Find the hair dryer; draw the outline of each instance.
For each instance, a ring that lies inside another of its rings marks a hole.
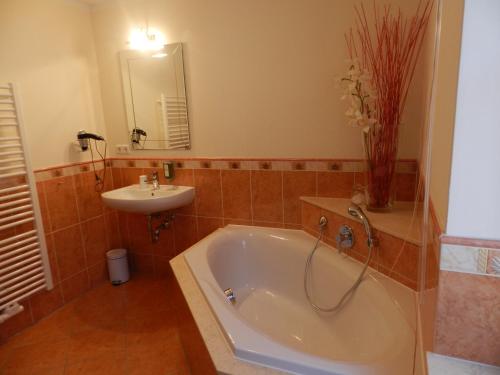
[[[141,136],[147,137],[147,133],[142,129],[136,127],[136,128],[133,129],[131,135],[131,139],[132,143],[140,144]]]
[[[89,145],[89,139],[99,140],[100,141],[104,141],[104,139],[102,136],[95,134],[86,132],[85,130],[80,130],[77,134],[77,138],[79,142],[82,151],[86,151],[88,149]]]

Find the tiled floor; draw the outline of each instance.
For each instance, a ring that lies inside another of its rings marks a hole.
[[[174,304],[171,299],[174,280],[170,278],[161,280],[137,276],[124,285],[114,287],[107,283],[97,287],[11,339],[0,347],[0,375],[16,374],[31,375],[49,374],[54,375],[68,374],[119,375],[179,375],[190,374],[175,322]]]

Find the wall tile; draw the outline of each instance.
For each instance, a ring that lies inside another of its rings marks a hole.
[[[220,228],[223,226],[223,219],[221,218],[215,218],[197,217],[197,221],[198,231],[197,239],[200,240],[207,236],[211,233]]]
[[[400,201],[414,201],[416,196],[417,181],[417,177],[415,173],[397,173],[395,177],[395,200]]]
[[[280,228],[284,228],[284,223],[280,222],[274,222],[258,221],[254,221],[253,224],[254,226],[261,227],[265,227]]]
[[[42,291],[29,298],[32,311],[34,321],[38,321],[51,313],[63,305],[63,301],[61,289],[59,285],[56,285],[52,290],[48,291]]]
[[[224,217],[247,220],[251,220],[251,194],[250,171],[242,170],[222,170],[222,190]]]
[[[153,254],[153,249],[151,245],[150,235],[147,229],[147,219],[145,215],[131,214],[127,216],[128,220],[128,224],[129,248],[135,253]]]
[[[89,279],[90,285],[92,288],[98,285],[103,282],[108,280],[108,276],[107,261],[103,260],[89,267],[87,271]]]
[[[145,254],[137,253],[131,252],[133,253],[129,253],[129,260],[131,261],[131,265],[132,271],[139,273],[148,274],[153,274],[154,270],[153,255],[151,254]]]
[[[283,222],[283,200],[282,177],[282,171],[272,171],[260,170],[260,171],[251,171],[252,200],[253,216],[253,221]]]
[[[170,271],[168,260],[220,226],[229,224],[252,225],[271,226],[298,229],[303,219],[310,226],[309,231],[317,231],[317,220],[321,212],[309,206],[302,210],[299,201],[300,195],[316,195],[316,190],[323,196],[350,196],[355,172],[359,174],[359,163],[331,160],[248,160],[206,160],[206,167],[198,160],[177,160],[176,176],[173,185],[196,186],[196,200],[192,205],[176,210],[177,217],[172,228],[161,232],[159,244],[151,245],[144,218],[138,218],[133,215],[115,212],[103,206],[99,194],[94,191],[95,180],[89,164],[65,167],[36,173],[38,191],[45,228],[50,263],[56,286],[65,303],[91,287],[108,279],[104,253],[108,248],[122,247],[129,248],[132,267],[141,271],[161,275]],[[160,162],[156,158],[153,163],[149,160],[112,160],[104,190],[138,183],[138,176],[155,170],[159,171],[161,182],[166,184]],[[58,293],[54,291],[34,297],[27,305],[33,304],[33,315],[37,318],[59,306]],[[361,260],[366,254],[362,248],[353,250],[353,255]],[[334,243],[335,228],[329,228],[326,240]],[[330,217],[331,226],[338,226],[338,218]],[[331,172],[331,165],[336,167],[336,172]],[[252,203],[255,214],[252,218]]]
[[[63,280],[80,272],[85,269],[86,264],[83,246],[82,245],[82,239],[79,225],[76,225],[57,232],[53,233],[55,251],[61,279]]]
[[[175,240],[176,252],[179,253],[185,250],[197,242],[198,237],[197,232],[197,228],[196,217],[192,216],[186,216],[178,215],[175,220],[174,226],[175,236]]]
[[[223,218],[223,224],[224,226],[229,225],[236,225],[251,226],[253,221],[249,220],[235,219],[227,218]]]
[[[66,279],[61,282],[61,286],[64,302],[66,303],[81,295],[88,290],[90,286],[87,271],[83,269],[83,271],[72,276]]]
[[[441,271],[440,275],[435,343],[435,352],[442,354],[474,361],[500,366],[500,278],[496,277],[455,272]]]
[[[122,182],[123,186],[126,186],[135,184],[139,184],[139,176],[143,174],[143,169],[141,168],[123,168],[121,171]]]
[[[323,197],[350,198],[352,194],[354,181],[355,172],[318,172],[318,190],[317,195]]]
[[[106,233],[106,228],[105,221],[102,215],[81,224],[83,237],[83,241],[87,265],[87,266],[91,266],[101,262],[106,259],[106,253],[109,249]]]
[[[42,217],[42,221],[44,228],[44,232],[46,233],[50,232],[51,228],[50,220],[49,217],[49,213],[46,198],[45,188],[44,183],[39,181],[36,185],[38,196],[40,211]]]
[[[123,169],[114,167],[110,169],[113,183],[113,188],[115,189],[119,188],[124,187],[122,176],[122,170]]]
[[[104,216],[105,220],[105,228],[106,232],[107,244],[109,249],[120,248],[123,246],[120,234],[120,230],[118,216],[117,212],[112,212]]]
[[[47,247],[47,251],[49,260],[53,282],[54,284],[58,284],[60,281],[60,277],[59,268],[57,262],[57,257],[55,247],[53,240],[53,235],[51,234],[47,234],[45,238],[46,243]]]
[[[44,182],[45,191],[48,197],[47,201],[49,216],[50,214],[51,231],[57,230],[75,224],[79,221],[76,199],[76,195],[74,185],[73,176],[69,176],[65,177],[60,177]]]
[[[195,178],[196,198],[195,196],[197,214],[201,216],[214,217],[222,217],[222,202],[221,185],[220,170],[203,169],[195,170],[194,176]]]
[[[290,223],[299,224],[301,220],[300,201],[300,196],[316,196],[316,172],[304,171],[288,171],[283,173],[283,193],[284,215],[284,223]]]
[[[8,338],[12,336],[33,324],[33,321],[31,311],[31,307],[29,303],[24,304],[21,302],[25,307],[24,311],[14,316],[3,323],[2,322],[0,333],[0,343],[5,342]]]
[[[322,211],[319,207],[313,205],[302,201],[301,208],[301,222],[303,227],[310,230],[314,233],[319,233],[319,219],[321,215]]]

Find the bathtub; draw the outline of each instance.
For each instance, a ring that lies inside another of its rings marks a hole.
[[[413,373],[415,334],[412,321],[412,308],[403,307],[402,300],[413,300],[412,291],[370,269],[359,288],[342,310],[334,314],[318,313],[308,303],[303,288],[303,280],[305,261],[316,239],[303,231],[230,225],[213,233],[186,251],[184,257],[197,283],[217,320],[234,355],[238,359],[296,374],[319,375],[343,374],[356,375],[408,375]],[[357,278],[362,265],[322,243],[316,253],[312,267],[311,290],[314,301],[324,306],[332,306]],[[231,287],[236,300],[231,303],[223,292]]]

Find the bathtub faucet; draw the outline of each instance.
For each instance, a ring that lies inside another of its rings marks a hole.
[[[356,205],[357,204],[352,204],[348,209],[348,213],[352,216],[360,220],[363,224],[366,233],[368,237],[368,238],[367,242],[369,247],[378,245],[377,244],[377,240],[373,237],[371,224],[363,211],[360,206]]]

